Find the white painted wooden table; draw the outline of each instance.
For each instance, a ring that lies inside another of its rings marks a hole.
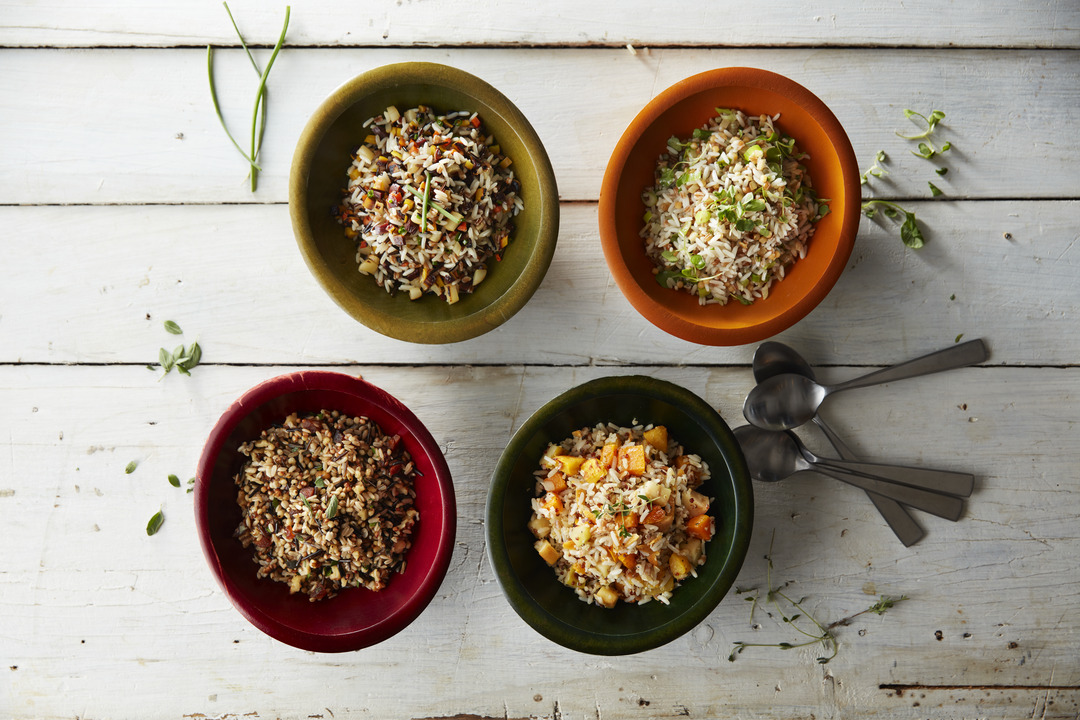
[[[1080,339],[1080,7],[1073,1],[772,3],[768,12],[733,3],[550,0],[544,3],[328,2],[295,5],[287,42],[270,78],[271,103],[259,190],[253,193],[209,106],[204,45],[217,44],[224,111],[237,129],[247,124],[253,79],[220,3],[2,0],[0,21],[0,439],[0,718],[381,718],[922,717],[1077,718],[1080,714],[1080,478],[1077,445]],[[483,507],[490,474],[504,444],[530,413],[560,391],[600,375],[640,372],[685,384],[738,425],[754,347],[712,348],[681,342],[653,328],[626,303],[607,272],[597,238],[596,203],[605,161],[629,120],[656,92],[697,71],[731,65],[760,66],[788,75],[821,96],[847,128],[863,168],[884,148],[893,164],[875,190],[916,210],[929,238],[923,251],[905,250],[894,228],[864,220],[848,270],[822,306],[783,336],[835,381],[948,345],[959,335],[986,338],[993,355],[985,366],[838,396],[827,411],[835,427],[866,457],[973,471],[979,482],[964,519],[954,524],[921,515],[928,537],[905,550],[860,493],[824,478],[757,488],[756,533],[737,586],[764,589],[769,538],[775,533],[774,575],[825,622],[859,611],[882,594],[910,597],[883,616],[865,615],[839,630],[839,657],[819,666],[815,650],[750,649],[729,663],[733,641],[792,642],[792,632],[732,595],[695,631],[668,646],[632,657],[600,658],[565,651],[529,629],[505,603],[484,555]],[[435,60],[477,74],[510,96],[533,123],[552,156],[563,201],[559,250],[542,286],[524,311],[484,337],[449,346],[418,346],[383,338],[351,320],[324,295],[301,262],[288,221],[286,183],[292,148],[309,113],[331,89],[361,71],[399,60]],[[208,428],[233,399],[261,379],[312,366],[361,374],[403,400],[425,421],[445,451],[458,490],[459,530],[452,566],[434,602],[408,630],[368,650],[326,657],[276,643],[247,624],[216,587],[196,543],[190,496],[167,485],[167,474],[190,477]],[[939,135],[955,145],[940,179],[895,136],[905,107],[948,113]],[[151,373],[169,318],[204,346],[204,364],[189,378]],[[283,4],[236,0],[232,11],[263,60],[279,31]],[[167,521],[153,538],[143,528],[160,505]],[[946,193],[931,200],[927,179]]]

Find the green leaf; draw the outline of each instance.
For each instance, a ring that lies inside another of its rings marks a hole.
[[[334,496],[332,496],[326,511],[326,518],[331,519],[335,517],[337,513],[338,509],[338,498],[335,494]]]
[[[183,332],[178,324],[171,320],[164,321],[164,328],[168,333],[176,335],[181,335]]]
[[[698,269],[701,269],[705,267],[705,260],[698,254],[691,254],[690,257],[690,261],[693,266]]]
[[[166,374],[174,367],[174,361],[172,355],[164,348],[159,348],[159,363]]]
[[[199,365],[200,364],[202,353],[201,347],[197,341],[192,343],[186,352],[186,358],[177,364],[184,370],[189,370]]]
[[[743,218],[736,221],[735,226],[737,231],[745,233],[750,231],[754,229],[755,225],[754,221],[746,218]]]
[[[922,248],[924,244],[924,238],[916,220],[915,214],[910,212],[905,212],[905,220],[901,227],[901,239],[907,247],[914,249]]]
[[[702,128],[698,128],[693,131],[693,138],[700,140],[706,140],[711,136],[711,132]]]
[[[900,211],[894,208],[889,206],[885,206],[882,211],[885,216],[891,219],[894,219],[898,217]]]
[[[962,338],[964,335],[964,333],[959,333],[954,340],[954,343],[959,343],[959,342]]]
[[[677,262],[677,256],[674,252],[669,250],[666,250],[661,253],[661,258],[668,262]]]
[[[930,189],[932,196],[936,197],[941,195],[944,193],[940,189],[931,182],[927,182]]]
[[[765,210],[767,206],[766,202],[763,199],[755,198],[743,204],[743,212],[756,212]]]
[[[951,142],[945,142],[942,146],[940,152],[944,153],[945,152],[949,151],[951,148]]]
[[[655,277],[657,281],[662,287],[671,288],[670,281],[679,279],[681,275],[678,271],[670,270],[660,271]]]
[[[940,176],[945,176],[948,172],[949,169],[946,167],[942,167],[935,170],[936,174]]]
[[[168,475],[168,480],[171,485],[178,488],[182,485],[178,477],[174,474]]]
[[[325,487],[325,483],[323,479],[321,478],[316,478],[315,482],[314,483],[317,488],[323,488]]]
[[[160,510],[152,516],[148,522],[146,528],[146,533],[148,536],[152,536],[160,530],[164,520],[163,512]]]
[[[132,460],[126,465],[125,470],[125,474],[130,474],[134,472],[138,465],[138,463],[136,460]]]

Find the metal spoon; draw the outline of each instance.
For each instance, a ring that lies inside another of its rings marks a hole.
[[[794,349],[782,343],[770,341],[759,346],[753,358],[753,373],[756,381],[760,382],[779,374],[792,373],[815,379],[813,369],[805,359]],[[905,547],[910,547],[924,536],[925,532],[905,506],[889,498],[867,491],[867,495],[897,537]],[[815,414],[812,420],[822,431],[842,459],[854,461],[855,457],[845,444],[819,415]]]
[[[799,472],[812,470],[946,519],[957,521],[963,512],[963,499],[901,484],[878,478],[860,475],[840,469],[810,462],[802,456],[793,433],[763,430],[752,426],[742,426],[735,429],[734,433],[742,448],[752,477],[762,482],[777,482]]]
[[[875,385],[972,365],[988,359],[988,351],[982,340],[973,340],[833,386],[824,386],[805,376],[793,373],[780,374],[767,379],[753,388],[744,402],[743,413],[747,420],[757,427],[773,430],[784,430],[799,426],[811,420],[826,397],[836,392]]]

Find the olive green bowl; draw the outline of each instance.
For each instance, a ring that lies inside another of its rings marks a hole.
[[[302,132],[294,154],[289,185],[290,214],[296,240],[307,266],[331,298],[357,321],[387,336],[418,343],[452,343],[476,337],[502,324],[523,307],[540,284],[550,264],[557,240],[559,220],[558,191],[549,158],[534,129],[514,104],[491,85],[463,71],[434,63],[411,62],[383,66],[359,75],[335,90],[314,112]],[[503,153],[512,159],[515,176],[520,184],[524,208],[515,218],[516,229],[500,262],[489,261],[487,278],[473,292],[452,305],[430,294],[412,302],[406,293],[389,294],[357,269],[355,241],[347,239],[331,211],[340,201],[353,155],[366,134],[363,123],[393,105],[403,112],[424,103],[441,113],[459,111],[478,112],[488,134],[493,134]]]
[[[677,639],[708,617],[732,586],[744,559],[751,536],[753,513],[753,493],[745,460],[731,430],[714,408],[690,391],[668,382],[643,376],[624,376],[597,379],[572,389],[544,405],[518,430],[505,450],[493,474],[486,509],[486,528],[489,560],[508,602],[523,620],[548,639],[576,651],[600,655],[621,655],[646,651]],[[534,549],[535,539],[527,528],[535,484],[534,471],[549,444],[567,439],[573,430],[611,421],[621,426],[652,423],[667,425],[669,434],[689,452],[698,453],[710,467],[711,477],[699,490],[714,499],[709,513],[716,517],[716,533],[706,546],[707,561],[673,592],[668,606],[656,600],[642,605],[618,603],[612,610],[586,603],[560,582]]]

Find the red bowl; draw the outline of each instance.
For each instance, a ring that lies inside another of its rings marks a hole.
[[[194,495],[197,529],[202,549],[212,571],[230,601],[254,626],[277,640],[305,650],[321,652],[341,652],[361,649],[385,640],[409,625],[433,599],[448,569],[456,532],[456,502],[450,472],[436,441],[414,414],[390,394],[359,378],[333,372],[301,371],[274,378],[255,386],[229,407],[210,433],[198,465]],[[373,419],[385,433],[400,435],[417,468],[415,508],[420,512],[404,572],[393,576],[386,588],[377,593],[363,588],[350,588],[329,599],[311,603],[305,594],[290,594],[286,584],[258,577],[251,549],[244,548],[232,534],[242,519],[234,479],[245,459],[237,450],[241,443],[257,438],[263,429],[281,422],[291,412],[315,412],[324,408]]]
[[[829,108],[808,89],[785,77],[766,70],[738,67],[712,70],[690,77],[661,92],[634,118],[616,145],[605,171],[599,201],[599,227],[605,259],[622,293],[642,316],[663,330],[682,339],[706,345],[736,345],[757,342],[789,328],[816,307],[838,280],[852,251],[859,224],[861,192],[856,157],[844,129]],[[641,198],[643,190],[653,184],[656,163],[672,135],[685,138],[715,115],[715,107],[731,107],[752,115],[781,113],[777,125],[796,140],[798,147],[809,154],[806,164],[819,197],[830,199],[830,212],[817,225],[806,256],[793,264],[783,281],[774,283],[767,298],[746,306],[736,303],[703,306],[689,293],[663,288],[657,283],[640,234],[645,207]]]

